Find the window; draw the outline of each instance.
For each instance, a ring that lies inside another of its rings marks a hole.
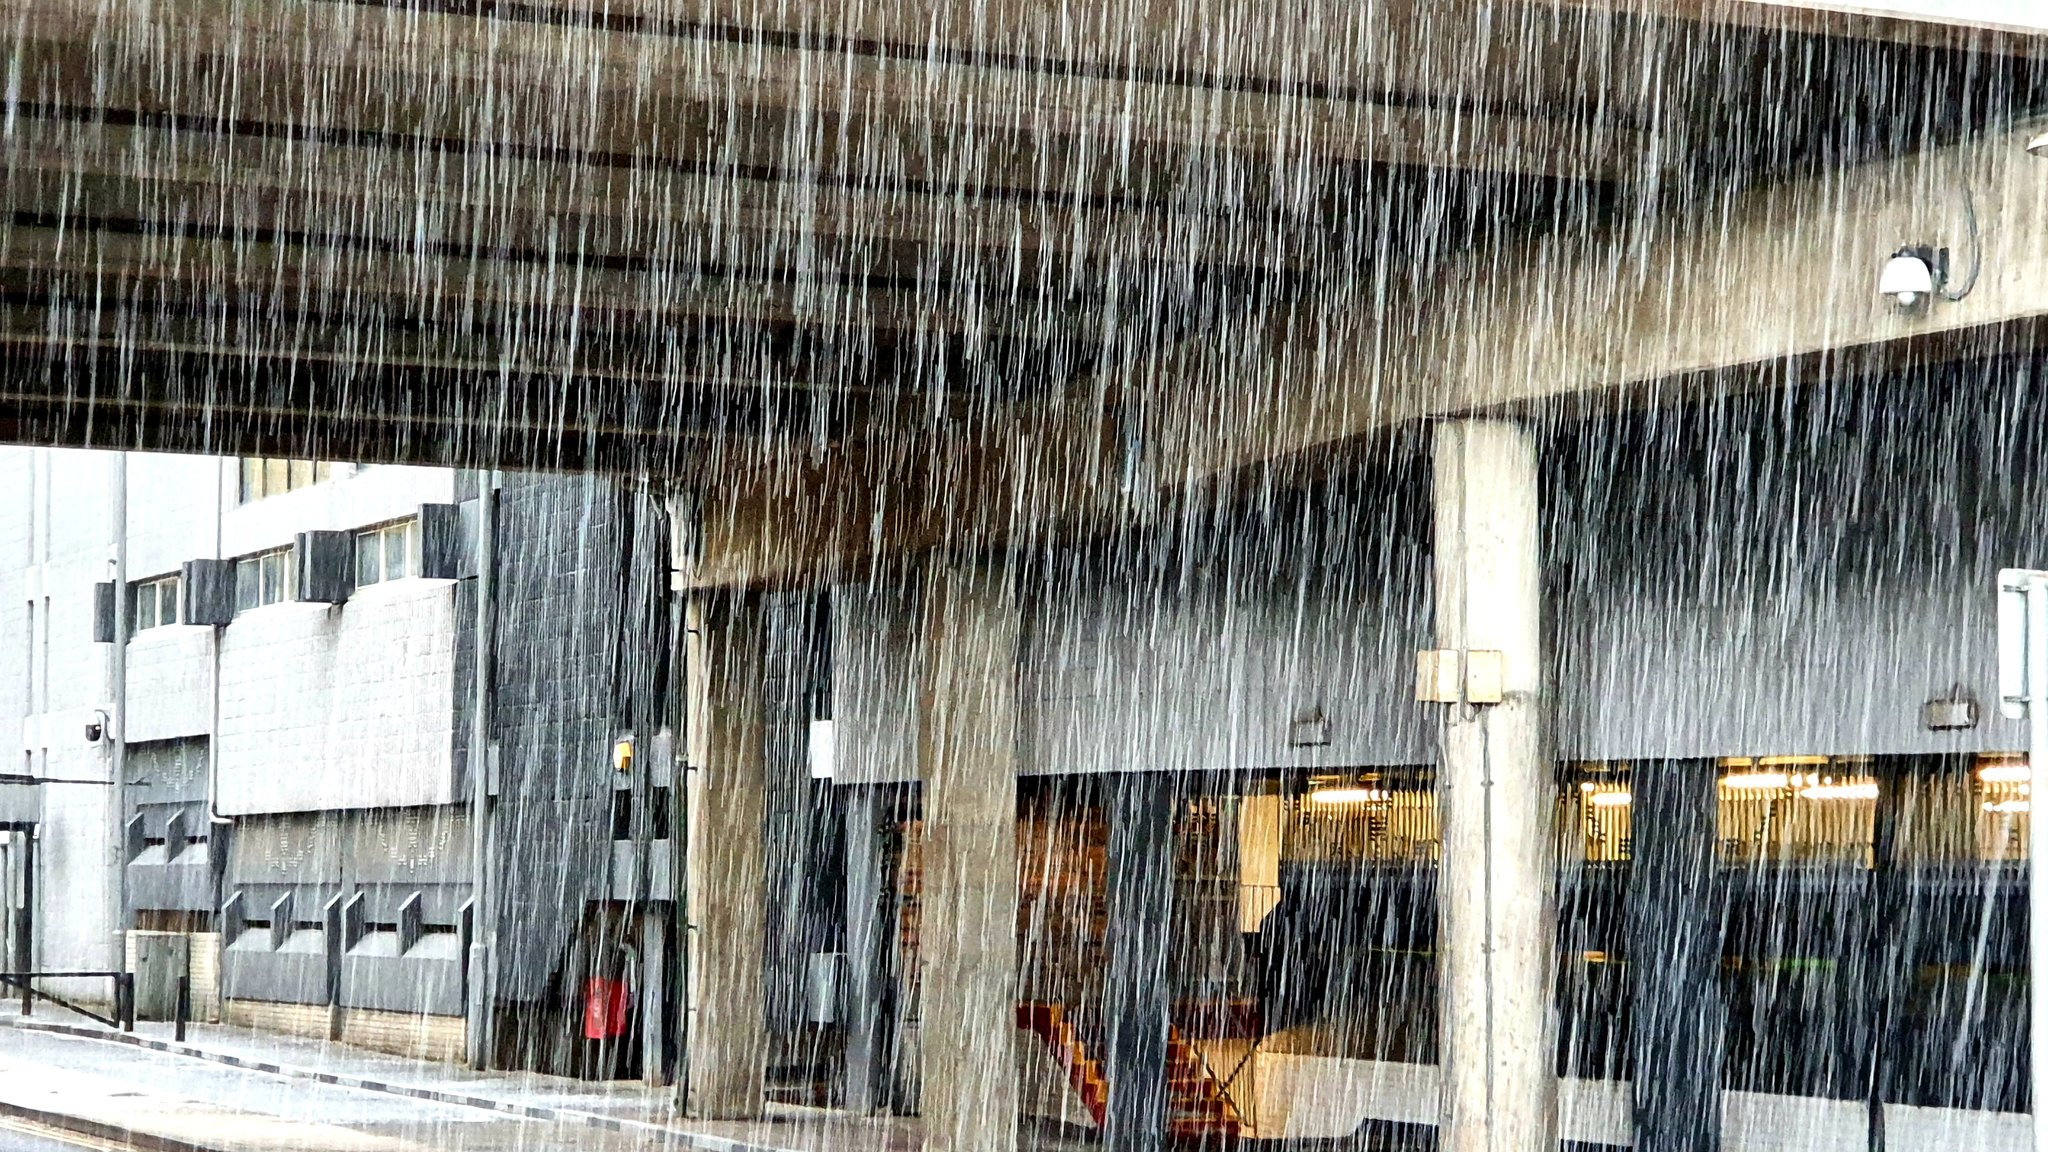
[[[159,626],[179,623],[179,575],[169,575],[153,579],[131,583],[129,621],[130,635]]]
[[[355,582],[358,587],[404,578],[412,574],[411,556],[418,523],[416,519],[408,519],[357,533],[355,540]]]
[[[331,478],[334,466],[331,462],[280,458],[245,458],[240,461],[241,471],[239,502],[247,503],[317,484]]]
[[[283,548],[240,559],[236,561],[236,612],[240,612],[292,599],[291,591],[293,566],[291,549]]]

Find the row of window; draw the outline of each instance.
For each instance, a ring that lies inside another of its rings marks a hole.
[[[239,502],[244,504],[314,485],[336,477],[349,475],[354,466],[310,459],[266,458],[243,458],[240,462]]]
[[[406,578],[414,573],[419,521],[408,519],[356,532],[353,544],[355,583],[359,587]],[[237,613],[294,599],[296,565],[294,549],[286,546],[238,559],[235,563],[235,609]],[[131,584],[131,633],[180,622],[179,606],[180,576],[173,574]]]

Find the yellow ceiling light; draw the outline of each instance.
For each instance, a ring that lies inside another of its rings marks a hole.
[[[1791,779],[1787,774],[1779,772],[1747,772],[1725,776],[1720,782],[1721,787],[1735,791],[1752,791],[1781,790],[1791,786]]]
[[[1799,795],[1803,799],[1820,801],[1829,800],[1876,800],[1879,795],[1879,787],[1874,781],[1853,783],[1834,783],[1813,785],[1800,790]]]
[[[1340,787],[1319,789],[1308,794],[1308,800],[1312,803],[1323,805],[1342,805],[1385,802],[1393,800],[1393,793],[1377,788]]]
[[[1593,807],[1626,807],[1632,803],[1632,794],[1628,792],[1601,792],[1590,795],[1589,802]]]
[[[1984,812],[2003,814],[2029,813],[2031,805],[2029,800],[2014,799],[1983,803],[1982,807]]]
[[[2031,766],[2025,762],[2012,762],[2008,761],[1988,765],[1979,769],[1977,774],[1980,781],[1987,784],[2031,783],[2032,778]]]

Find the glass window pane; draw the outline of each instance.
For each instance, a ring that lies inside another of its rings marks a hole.
[[[322,461],[314,463],[314,479],[316,483],[324,482],[330,479],[332,474],[332,466],[330,462]]]
[[[359,533],[355,538],[355,582],[358,587],[368,586],[380,581],[380,544],[376,533]]]
[[[244,503],[259,499],[263,496],[262,485],[263,478],[262,461],[256,458],[245,458],[240,461],[240,501]]]
[[[162,581],[159,585],[159,604],[157,616],[160,624],[178,624],[178,601],[179,581],[174,578]]]
[[[253,557],[236,561],[236,611],[243,611],[257,607],[260,603],[259,574],[259,561]]]
[[[267,497],[281,494],[289,490],[288,484],[289,474],[288,469],[289,461],[282,459],[266,459],[262,461],[264,478],[263,495]]]
[[[404,526],[395,526],[383,532],[384,546],[384,569],[388,578],[396,579],[408,575],[407,566],[407,546],[408,534]]]
[[[262,557],[262,576],[261,603],[268,605],[280,602],[284,597],[285,566],[283,553],[273,552]]]
[[[289,487],[293,490],[309,486],[313,483],[313,463],[309,460],[291,460],[288,465]]]
[[[155,603],[153,590],[146,584],[134,585],[134,592],[130,599],[129,620],[129,631],[131,635],[152,626],[144,620],[146,615],[153,614]]]

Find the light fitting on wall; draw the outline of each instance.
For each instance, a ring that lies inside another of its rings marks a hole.
[[[2032,139],[2025,148],[2029,154],[2039,158],[2048,158],[2048,132],[2044,132]]]
[[[1881,272],[1878,291],[1902,312],[1917,312],[1936,296],[1952,302],[1964,299],[1973,289],[1981,273],[1982,257],[1980,233],[1972,191],[1966,185],[1963,190],[1963,205],[1971,262],[1968,276],[1958,287],[1950,287],[1950,254],[1948,248],[1922,244],[1903,245],[1894,251]]]
[[[1900,310],[1912,310],[1922,307],[1946,278],[1947,250],[1923,246],[1905,246],[1897,250],[1888,261],[1880,277],[1879,293],[1890,298]]]

